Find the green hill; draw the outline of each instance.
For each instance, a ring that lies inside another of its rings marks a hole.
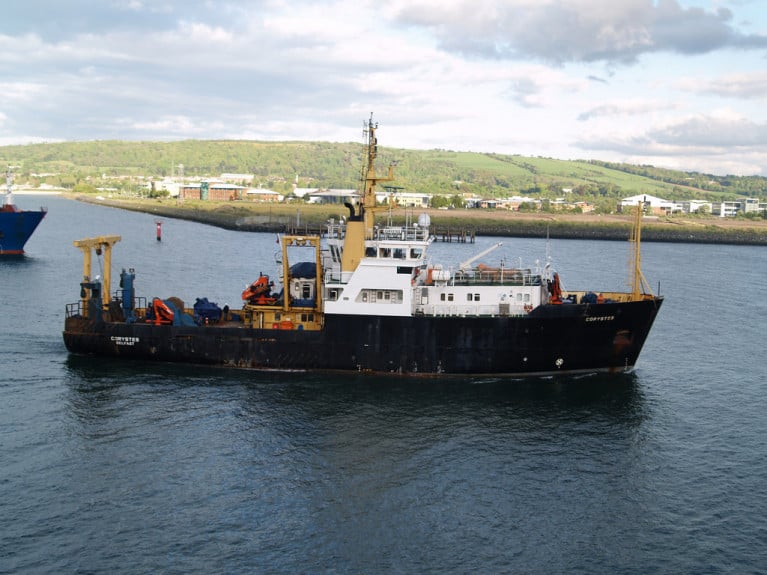
[[[358,185],[362,147],[359,143],[225,141],[188,140],[172,142],[95,141],[4,146],[0,147],[0,162],[15,166],[17,182],[34,184],[43,182],[71,189],[84,185],[95,187],[136,185],[137,178],[178,175],[182,164],[185,177],[214,177],[224,173],[254,174],[256,183],[288,194],[296,180],[300,187],[327,187],[354,188]],[[481,197],[503,197],[525,195],[542,198],[555,198],[563,195],[563,189],[572,190],[572,199],[589,201],[609,211],[614,208],[616,199],[640,193],[655,195],[671,200],[694,199],[723,200],[747,196],[764,198],[767,194],[767,178],[724,176],[676,171],[651,167],[593,161],[567,161],[548,158],[438,150],[421,151],[380,147],[379,164],[397,163],[395,184],[412,191],[450,195],[469,192]]]

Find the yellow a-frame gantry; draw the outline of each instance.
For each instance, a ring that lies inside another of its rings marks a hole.
[[[74,241],[73,245],[82,250],[84,258],[83,275],[83,281],[88,282],[92,281],[92,254],[94,251],[97,256],[104,255],[104,265],[101,295],[102,297],[102,306],[106,307],[109,303],[111,288],[111,249],[114,244],[121,240],[121,236],[101,236],[93,238],[87,238]],[[87,309],[87,298],[83,298],[84,309]]]

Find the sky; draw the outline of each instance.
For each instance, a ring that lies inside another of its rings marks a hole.
[[[722,175],[767,175],[767,13],[761,0],[23,0],[14,0],[0,12],[0,144],[101,140],[170,141],[186,139],[310,140],[334,142],[362,142],[362,125],[373,115],[383,147],[466,151],[643,164]]]

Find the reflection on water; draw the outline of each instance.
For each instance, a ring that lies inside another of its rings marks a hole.
[[[245,370],[225,368],[149,363],[70,355],[66,362],[71,398],[75,405],[104,404],[111,396],[130,397],[133,392],[162,394],[170,389],[193,391],[195,395],[218,394],[225,396],[235,395],[242,400],[244,410],[261,413],[290,406],[307,419],[349,415],[366,419],[374,416],[398,425],[410,420],[438,415],[445,420],[475,420],[493,415],[506,419],[530,419],[537,422],[594,419],[604,419],[630,426],[640,425],[645,409],[639,377],[636,373],[552,378],[503,379],[430,379],[354,374],[331,374]]]
[[[4,254],[0,259],[0,272],[12,271],[20,267],[34,263],[35,259],[32,255],[26,254]]]
[[[261,562],[296,571],[298,561],[282,554],[287,539],[303,541],[301,556],[322,565],[330,562],[342,572],[368,572],[370,565],[408,565],[420,573],[439,563],[451,570],[474,571],[491,566],[502,567],[504,557],[516,556],[525,565],[539,557],[558,557],[565,542],[551,536],[560,530],[614,530],[621,539],[626,533],[625,523],[616,523],[612,514],[634,516],[643,504],[631,499],[606,500],[601,493],[645,490],[640,435],[647,415],[638,375],[513,380],[491,379],[443,380],[347,375],[265,372],[139,362],[72,356],[67,359],[67,400],[76,455],[81,458],[75,491],[87,493],[108,511],[121,496],[140,508],[151,502],[156,525],[170,524],[177,533],[176,509],[195,512],[197,554],[216,556],[200,525],[216,525],[215,540],[241,541],[231,552],[236,564],[257,555]],[[123,510],[120,529],[133,541],[143,540],[144,515]]]

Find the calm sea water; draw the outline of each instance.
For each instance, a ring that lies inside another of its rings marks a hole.
[[[176,220],[163,220],[163,242],[155,242],[155,217],[54,198],[16,196],[23,207],[49,206],[49,214],[27,246],[27,257],[0,261],[1,320],[0,341],[0,573],[605,573],[766,573],[767,565],[767,395],[764,390],[767,299],[762,292],[767,266],[767,248],[646,243],[643,247],[644,274],[667,298],[633,375],[563,379],[434,381],[267,373],[69,357],[61,339],[66,304],[77,300],[83,259],[72,240],[99,235],[123,235],[113,252],[113,270],[135,266],[137,291],[144,296],[203,298],[239,308],[239,292],[261,272],[273,273],[274,235],[233,232]],[[553,261],[569,288],[620,289],[625,285],[627,243],[558,240],[549,244]],[[545,258],[545,241],[508,239],[486,261]],[[480,237],[475,245],[434,244],[434,259],[455,264],[498,240]]]

